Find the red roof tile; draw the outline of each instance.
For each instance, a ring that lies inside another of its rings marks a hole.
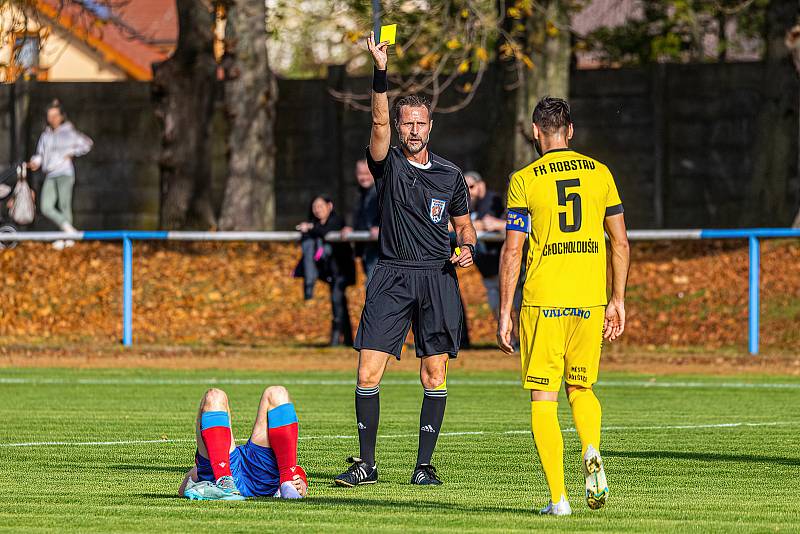
[[[122,6],[114,9],[113,14],[124,24],[134,29],[145,40],[151,44],[174,47],[178,36],[178,25],[176,5],[174,0],[130,0]]]
[[[37,0],[37,8],[40,12],[102,55],[104,59],[122,69],[132,78],[140,80],[150,80],[152,76],[152,64],[166,59],[176,43],[178,30],[176,9],[174,1],[158,0],[131,0],[123,7],[115,8],[109,19],[101,19],[88,9],[74,3],[64,3],[60,10],[61,0]]]

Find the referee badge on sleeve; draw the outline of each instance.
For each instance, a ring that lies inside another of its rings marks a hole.
[[[433,198],[431,200],[429,213],[431,220],[435,223],[439,223],[442,219],[442,217],[447,201]]]

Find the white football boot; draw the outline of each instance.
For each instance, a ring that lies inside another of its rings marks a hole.
[[[596,451],[592,445],[589,445],[583,459],[583,473],[585,478],[586,500],[589,507],[594,510],[602,508],[604,506],[609,495],[609,490],[607,482],[602,459],[598,451]]]
[[[551,500],[548,505],[540,510],[539,512],[541,515],[545,515],[566,516],[571,515],[572,511],[569,503],[563,494],[559,502],[554,504]]]

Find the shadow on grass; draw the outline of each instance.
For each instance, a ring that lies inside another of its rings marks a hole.
[[[185,474],[191,466],[190,465],[184,466],[174,466],[154,465],[144,464],[140,465],[134,464],[119,464],[115,465],[107,466],[104,468],[123,471],[161,472]]]
[[[351,497],[316,497],[312,495],[305,501],[308,506],[343,506],[354,507],[354,509],[363,510],[370,507],[375,508],[395,510],[411,510],[419,512],[440,510],[449,511],[484,513],[517,513],[524,510],[518,507],[484,506],[475,506],[471,504],[461,504],[449,502],[435,502],[416,500],[408,500],[410,501],[377,498],[372,499]]]
[[[752,463],[765,463],[790,466],[800,466],[800,458],[777,457],[757,455],[731,454],[708,452],[676,451],[622,451],[605,450],[601,453],[605,457],[634,458],[650,460],[664,458],[680,460],[721,461]]]
[[[179,496],[176,491],[175,493],[142,493],[136,494],[137,497],[141,497],[151,499],[162,499],[177,500],[181,500],[190,501],[185,497]]]
[[[462,504],[443,502],[434,502],[408,501],[376,498],[372,499],[351,497],[317,497],[312,494],[307,498],[302,500],[286,499],[279,499],[268,497],[248,498],[246,502],[261,502],[282,503],[282,505],[301,505],[309,507],[319,507],[344,506],[363,511],[369,508],[396,511],[406,510],[418,512],[451,511],[466,513],[511,513],[530,512],[530,510],[518,507],[484,506],[476,506],[469,504]],[[174,493],[139,493],[135,496],[150,499],[189,500]]]

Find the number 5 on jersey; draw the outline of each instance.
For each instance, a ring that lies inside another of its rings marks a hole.
[[[580,195],[576,192],[567,193],[567,188],[575,188],[580,186],[580,180],[576,178],[565,180],[558,180],[555,182],[557,190],[558,204],[560,206],[568,207],[568,203],[571,203],[572,213],[572,224],[567,224],[568,212],[559,212],[559,226],[561,231],[565,233],[577,232],[581,227],[582,220],[581,201]]]

